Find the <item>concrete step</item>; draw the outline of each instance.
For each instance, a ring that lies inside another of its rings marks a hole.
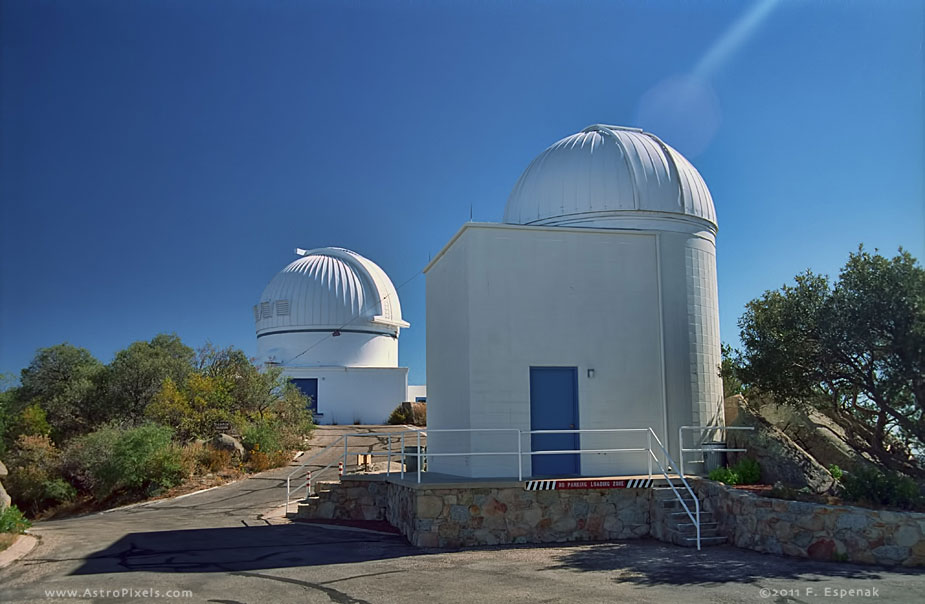
[[[677,499],[677,496],[674,491],[669,487],[654,487],[653,490],[655,498],[659,501],[667,499]],[[681,485],[676,484],[675,487],[680,495],[685,498],[691,498],[691,494]]]
[[[676,497],[671,499],[666,499],[656,500],[657,506],[663,509],[678,509],[683,510],[680,501]],[[692,510],[695,508],[695,503],[693,499],[685,498],[683,500],[686,505]]]
[[[669,530],[669,533],[674,537],[676,536],[686,538],[696,538],[696,531],[688,531],[684,532],[673,530]],[[705,530],[701,530],[701,538],[710,538],[714,537],[723,536],[718,530],[719,529],[713,529]]]
[[[684,535],[696,535],[696,527],[693,523],[687,522],[685,523],[678,523],[667,527],[670,528],[669,529]],[[701,522],[701,533],[702,535],[709,531],[715,532],[718,531],[718,524],[715,522]]]
[[[673,512],[669,513],[667,520],[673,524],[677,524],[690,522],[690,518],[685,511],[681,510],[682,511]],[[713,513],[701,511],[700,514],[700,524],[714,522]],[[694,513],[693,508],[690,512]]]
[[[684,547],[696,547],[697,543],[696,537],[689,537],[683,536],[673,533],[671,539],[674,544]],[[715,536],[707,537],[701,536],[701,547],[720,545],[727,542],[727,538],[724,536]]]

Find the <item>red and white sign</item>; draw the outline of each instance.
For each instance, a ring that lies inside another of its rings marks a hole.
[[[635,488],[648,488],[652,486],[653,479],[648,478],[642,479],[577,479],[555,480],[534,480],[525,482],[525,490],[559,490],[582,489],[612,489]]]

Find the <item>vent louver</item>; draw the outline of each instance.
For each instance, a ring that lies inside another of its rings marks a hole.
[[[276,302],[276,316],[288,316],[290,313],[290,307],[289,300],[280,300]]]
[[[260,305],[261,318],[271,318],[271,307],[270,302],[261,302]]]

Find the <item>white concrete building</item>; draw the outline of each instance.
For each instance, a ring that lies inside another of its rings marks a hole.
[[[716,219],[711,196],[701,176],[687,160],[652,134],[629,128],[595,124],[550,146],[527,167],[508,199],[503,224],[466,223],[426,268],[428,428],[586,429],[651,427],[677,460],[677,434],[679,425],[712,425],[723,420],[715,253]],[[610,475],[646,472],[646,457],[637,453],[590,453],[575,455],[524,456],[525,475]],[[646,447],[643,434],[559,434],[524,437],[524,451]],[[430,470],[474,477],[517,476],[516,456],[430,457]],[[515,450],[513,433],[433,433],[428,436],[429,453]]]
[[[390,279],[379,266],[357,253],[341,248],[328,247],[311,250],[295,250],[300,257],[287,266],[271,280],[253,309],[256,323],[258,362],[280,365],[285,373],[308,396],[318,424],[383,424],[395,406],[408,399],[407,368],[398,366],[398,341],[400,328],[410,326],[402,318],[398,295]]]

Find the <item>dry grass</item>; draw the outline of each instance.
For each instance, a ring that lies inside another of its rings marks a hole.
[[[18,535],[7,533],[0,533],[0,551],[4,550],[11,546],[16,539]]]

